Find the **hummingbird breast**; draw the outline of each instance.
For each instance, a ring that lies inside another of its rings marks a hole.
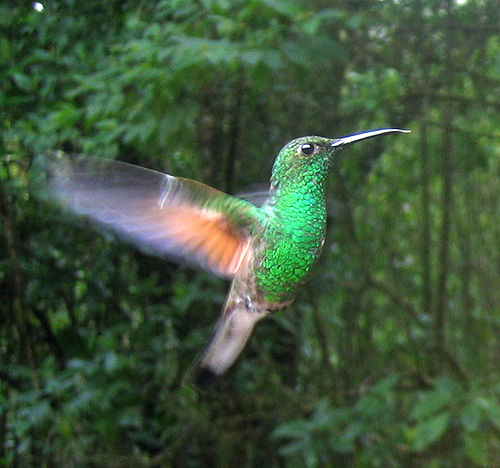
[[[312,198],[307,191],[305,194],[296,194],[273,206],[270,211],[266,227],[254,241],[254,269],[256,277],[256,287],[259,294],[263,296],[268,304],[290,303],[294,298],[300,285],[304,282],[311,268],[320,254],[324,241],[326,222],[326,208],[324,200],[316,197]]]

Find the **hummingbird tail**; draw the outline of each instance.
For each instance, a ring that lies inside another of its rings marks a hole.
[[[193,378],[195,385],[202,387],[227,371],[237,358],[246,344],[257,321],[265,316],[265,312],[260,313],[253,309],[249,310],[244,303],[235,304],[234,302],[227,306],[218,322],[213,336],[209,342],[200,361],[195,366]]]

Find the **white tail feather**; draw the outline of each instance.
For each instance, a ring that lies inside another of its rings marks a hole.
[[[211,340],[199,365],[216,375],[221,375],[232,365],[244,347],[257,321],[265,315],[258,313],[254,310],[248,310],[244,304],[238,304],[231,310],[226,310],[219,321],[214,335]]]

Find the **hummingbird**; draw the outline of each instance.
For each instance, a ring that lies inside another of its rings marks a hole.
[[[232,281],[224,306],[213,335],[196,366],[201,374],[217,377],[226,372],[240,354],[258,321],[270,313],[289,307],[321,252],[324,243],[327,214],[325,188],[328,173],[337,153],[353,143],[377,136],[410,131],[393,128],[384,128],[337,138],[310,136],[296,138],[285,145],[278,154],[273,166],[267,198],[261,207],[193,180],[169,175],[119,161],[86,157],[73,158],[63,155],[51,158],[47,164],[49,196],[74,213],[88,217],[142,248],[172,259],[193,263]]]

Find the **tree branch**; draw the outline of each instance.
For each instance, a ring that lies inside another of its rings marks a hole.
[[[449,250],[451,226],[452,196],[452,175],[453,171],[452,160],[452,156],[453,146],[451,125],[453,116],[453,108],[451,100],[447,102],[443,109],[442,121],[443,129],[441,152],[441,177],[442,181],[441,202],[441,227],[439,245],[438,263],[439,267],[436,292],[436,300],[434,310],[434,322],[433,326],[434,338],[434,345],[437,351],[444,350],[446,337],[445,328],[445,324],[447,305],[447,283],[449,272]],[[450,66],[452,58],[452,41],[451,32],[448,28],[446,39],[446,63]],[[447,7],[448,21],[451,21],[451,12],[452,6],[448,2]],[[450,89],[452,84],[447,77],[446,89]],[[436,363],[438,364],[443,361],[438,357]]]

